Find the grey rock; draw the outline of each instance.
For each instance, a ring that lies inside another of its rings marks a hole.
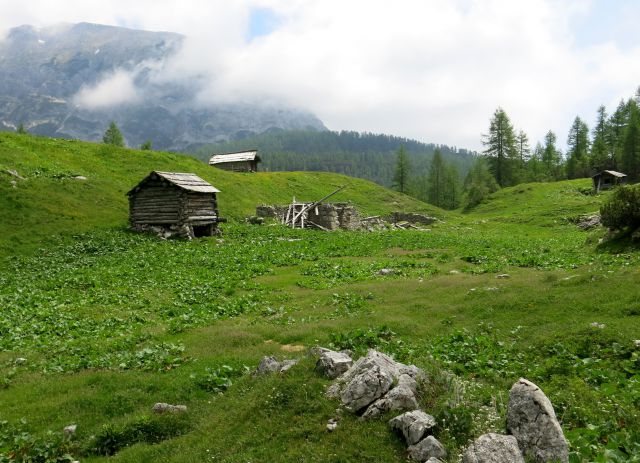
[[[439,459],[434,457],[430,457],[425,463],[443,463],[442,460]]]
[[[506,279],[510,278],[510,275],[508,274],[500,274],[495,277],[498,279]]]
[[[338,421],[335,419],[329,419],[327,424],[326,428],[328,432],[332,432],[336,429],[338,425]]]
[[[544,393],[533,383],[525,379],[520,379],[511,387],[507,415],[507,429],[517,440],[519,446],[525,457],[530,458],[537,462],[549,462],[553,461],[568,462],[568,443],[564,437],[562,429],[556,417],[551,403]]]
[[[370,419],[376,417],[385,412],[395,410],[416,410],[419,406],[415,395],[417,388],[416,380],[407,374],[400,375],[398,385],[390,390],[387,394],[370,405],[362,416],[362,419]]]
[[[378,270],[377,274],[382,276],[386,276],[394,274],[395,272],[393,269],[385,268]]]
[[[325,397],[332,399],[340,398],[341,392],[341,385],[337,383],[332,383],[327,389],[325,393]]]
[[[436,424],[435,418],[421,410],[416,410],[404,413],[390,420],[389,425],[393,430],[400,431],[404,437],[408,445],[413,445],[420,442]]]
[[[63,428],[63,433],[68,436],[75,434],[77,427],[76,423],[71,425],[69,425]]]
[[[524,463],[524,459],[518,445],[517,439],[513,436],[509,436],[492,433],[488,433],[481,436],[477,439],[468,447],[463,456],[462,463]]]
[[[82,181],[86,181],[87,179],[87,177],[86,176],[78,175],[73,177],[74,180]]]
[[[447,452],[439,441],[434,436],[428,436],[417,444],[407,447],[408,455],[410,459],[420,462],[425,462],[432,458],[439,459],[443,459],[447,457]]]
[[[153,412],[158,414],[169,413],[183,413],[187,411],[186,405],[174,405],[166,403],[156,403],[152,408]]]
[[[334,379],[347,371],[352,366],[353,362],[352,358],[345,353],[332,351],[322,352],[316,364],[316,371],[325,376],[331,379]]]
[[[257,375],[261,375],[278,372],[279,373],[283,373],[287,371],[292,367],[298,363],[298,359],[283,360],[282,362],[278,361],[275,357],[271,356],[264,356],[261,360],[254,374]]]
[[[257,375],[261,375],[276,372],[280,370],[281,366],[279,361],[274,357],[270,356],[266,356],[261,359],[258,365],[257,369],[255,373]]]
[[[27,359],[22,357],[19,357],[15,359],[14,362],[16,365],[22,365],[27,363]]]
[[[393,382],[393,376],[386,370],[377,365],[371,368],[354,377],[349,381],[341,392],[340,397],[343,405],[350,411],[356,412],[364,408],[383,395],[389,390]]]

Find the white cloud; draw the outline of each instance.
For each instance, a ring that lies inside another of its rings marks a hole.
[[[91,110],[102,109],[115,106],[134,103],[138,101],[139,96],[134,83],[134,76],[129,72],[122,70],[117,70],[92,87],[83,87],[73,98],[74,103],[82,108]]]
[[[164,66],[155,79],[174,80],[198,76],[206,84],[200,97],[203,102],[232,101],[281,102],[315,112],[330,128],[383,132],[480,150],[480,135],[487,130],[489,119],[496,107],[503,106],[516,126],[527,131],[534,142],[552,128],[562,143],[576,114],[591,122],[600,103],[610,107],[633,93],[640,74],[640,47],[620,47],[615,42],[601,43],[595,38],[587,46],[577,42],[570,19],[593,12],[596,1],[530,0],[526,2],[503,0],[401,0],[391,3],[386,0],[254,0],[238,1],[180,0],[99,1],[85,0],[31,0],[28,7],[12,7],[12,0],[0,0],[3,12],[0,29],[20,23],[43,24],[58,21],[85,21],[178,32],[189,36],[182,53]],[[270,34],[246,41],[251,8],[272,8],[279,17],[278,28]],[[130,78],[112,76],[114,88],[133,90]],[[94,90],[96,102],[109,92],[108,81]]]

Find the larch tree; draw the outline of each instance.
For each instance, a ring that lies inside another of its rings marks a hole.
[[[396,153],[396,166],[393,181],[394,188],[399,192],[407,194],[409,190],[410,179],[411,175],[411,167],[409,159],[403,144],[402,144]]]
[[[598,108],[596,124],[593,129],[593,139],[590,156],[589,163],[592,172],[599,172],[606,169],[613,169],[612,155],[612,151],[608,143],[610,127],[608,123],[606,109],[604,105],[602,105]]]
[[[624,173],[628,175],[630,180],[634,182],[640,180],[640,109],[635,101],[629,105],[629,114],[627,126],[625,130],[620,160],[620,165]]]
[[[436,206],[441,207],[445,207],[446,183],[446,169],[445,164],[439,149],[436,149],[432,158],[427,177],[427,202]]]
[[[502,108],[498,108],[494,113],[490,122],[489,133],[483,137],[482,143],[486,147],[484,154],[488,156],[490,169],[494,176],[497,182],[501,187],[511,185],[515,183],[515,173],[514,162],[517,158],[516,139],[513,127],[506,113]]]
[[[542,161],[547,179],[558,180],[561,178],[561,168],[562,158],[560,153],[556,146],[557,138],[554,132],[550,131],[545,135],[542,157]]]

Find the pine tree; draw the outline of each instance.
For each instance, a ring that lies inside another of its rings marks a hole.
[[[454,164],[446,164],[445,171],[445,195],[443,208],[451,210],[458,208],[460,205],[461,188],[460,187],[460,178],[458,170]]]
[[[516,140],[513,127],[506,113],[502,108],[498,108],[495,112],[490,122],[489,134],[484,136],[483,144],[487,149],[483,152],[489,157],[490,169],[497,182],[500,186],[507,186],[516,183],[514,161],[517,157]]]
[[[124,139],[122,134],[114,121],[111,121],[108,128],[105,133],[103,137],[103,143],[121,147],[125,146],[124,145]]]
[[[599,172],[606,169],[613,169],[613,163],[611,157],[611,150],[608,144],[610,128],[607,119],[606,109],[604,105],[601,105],[598,109],[597,121],[593,131],[593,140],[589,162],[592,173]]]
[[[20,123],[17,128],[16,132],[19,134],[26,134],[27,132],[25,128],[23,123]]]
[[[395,189],[400,192],[407,194],[409,189],[411,166],[404,145],[401,145],[396,154],[396,166],[393,180]]]
[[[432,204],[439,207],[445,207],[446,183],[446,178],[445,165],[440,150],[436,148],[432,159],[427,178],[427,193],[426,198],[428,203]]]
[[[609,120],[609,125],[610,129],[608,134],[609,136],[608,144],[611,151],[611,158],[613,162],[613,168],[619,168],[620,161],[625,131],[628,123],[629,113],[629,105],[622,100],[621,100],[615,111],[611,116]]]
[[[522,168],[528,160],[530,156],[531,152],[529,144],[529,139],[526,133],[521,129],[516,136],[516,145],[518,153],[519,160]]]
[[[152,144],[151,140],[147,140],[140,146],[140,150],[151,150],[152,148]]]
[[[578,117],[576,117],[570,129],[567,142],[568,148],[567,154],[568,158],[567,163],[567,175],[569,179],[582,178],[589,175],[588,166],[589,134],[589,130],[587,124]]]

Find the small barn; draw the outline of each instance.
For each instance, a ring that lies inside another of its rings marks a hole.
[[[221,154],[216,154],[211,157],[209,161],[209,165],[225,170],[237,172],[258,172],[258,164],[261,160],[257,150],[246,151]]]
[[[129,220],[133,229],[139,231],[150,230],[154,227],[167,233],[190,237],[211,236],[217,232],[217,224],[225,220],[218,216],[217,200],[216,195],[220,191],[210,184],[193,173],[181,173],[153,171],[137,185],[127,193],[129,200]]]
[[[605,170],[592,176],[594,190],[598,192],[601,190],[608,189],[612,188],[618,185],[625,184],[627,180],[627,175],[622,173],[610,170]]]

